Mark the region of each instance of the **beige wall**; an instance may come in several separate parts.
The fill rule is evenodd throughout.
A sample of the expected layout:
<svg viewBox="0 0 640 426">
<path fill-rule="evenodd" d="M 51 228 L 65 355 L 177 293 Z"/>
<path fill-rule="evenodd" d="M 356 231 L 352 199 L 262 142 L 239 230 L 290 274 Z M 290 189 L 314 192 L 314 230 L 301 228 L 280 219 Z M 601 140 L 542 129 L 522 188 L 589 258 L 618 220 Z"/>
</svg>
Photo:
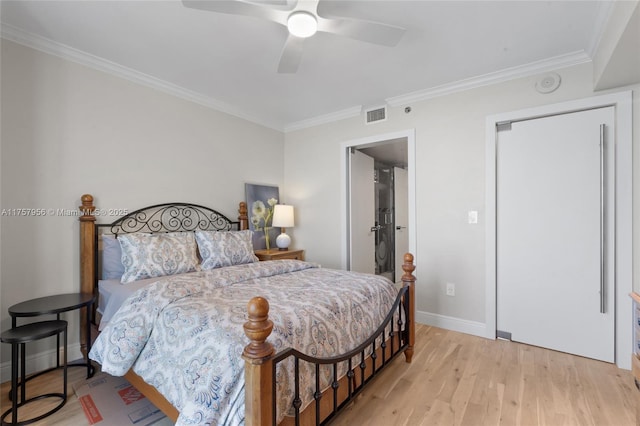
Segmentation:
<svg viewBox="0 0 640 426">
<path fill-rule="evenodd" d="M 214 207 L 231 218 L 237 217 L 237 202 L 244 200 L 244 182 L 283 185 L 283 134 L 266 128 L 62 59 L 2 39 L 1 208 L 76 209 L 84 192 L 94 194 L 97 207 L 134 209 L 161 202 L 186 201 Z M 0 314 L 2 330 L 11 326 L 7 310 L 12 304 L 31 298 L 79 290 L 78 233 L 78 218 L 48 215 L 44 217 L 2 217 Z M 77 342 L 77 312 L 67 316 L 72 323 L 70 338 L 71 345 Z M 8 353 L 3 344 L 2 361 L 6 363 Z"/>
<path fill-rule="evenodd" d="M 598 95 L 592 91 L 593 80 L 591 63 L 556 71 L 562 76 L 562 84 L 554 93 L 543 95 L 533 89 L 537 76 L 492 85 L 410 104 L 412 111 L 406 115 L 404 107 L 390 108 L 387 121 L 367 126 L 360 117 L 285 134 L 285 183 L 290 203 L 301 213 L 295 231 L 295 243 L 306 250 L 307 259 L 317 261 L 328 267 L 339 267 L 342 263 L 340 218 L 341 170 L 342 164 L 340 145 L 346 141 L 409 129 L 415 129 L 416 143 L 417 291 L 417 308 L 421 313 L 470 322 L 482 328 L 485 322 L 485 232 L 484 228 L 485 196 L 485 119 L 489 115 Z M 634 129 L 640 128 L 639 86 L 635 85 L 634 101 Z M 479 225 L 470 225 L 466 222 L 468 210 L 479 210 Z M 456 283 L 456 297 L 445 296 L 446 282 Z M 640 178 L 636 173 L 635 198 L 637 204 Z M 634 160 L 634 169 L 640 164 L 637 148 Z M 634 241 L 637 248 L 640 237 L 636 226 Z M 634 146 L 639 144 L 640 132 L 635 131 Z M 635 224 L 640 217 L 636 207 Z M 634 265 L 640 266 L 637 254 Z M 636 289 L 640 286 L 636 277 Z"/>
</svg>

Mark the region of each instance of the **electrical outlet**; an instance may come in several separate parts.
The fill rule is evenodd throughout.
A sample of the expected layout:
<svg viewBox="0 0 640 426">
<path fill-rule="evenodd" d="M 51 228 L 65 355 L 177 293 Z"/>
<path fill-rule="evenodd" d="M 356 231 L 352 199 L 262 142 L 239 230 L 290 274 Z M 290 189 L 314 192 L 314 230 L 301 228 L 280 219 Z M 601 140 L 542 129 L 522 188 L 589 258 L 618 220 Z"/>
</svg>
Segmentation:
<svg viewBox="0 0 640 426">
<path fill-rule="evenodd" d="M 447 283 L 446 286 L 446 295 L 451 296 L 455 296 L 455 284 L 451 283 Z"/>
</svg>

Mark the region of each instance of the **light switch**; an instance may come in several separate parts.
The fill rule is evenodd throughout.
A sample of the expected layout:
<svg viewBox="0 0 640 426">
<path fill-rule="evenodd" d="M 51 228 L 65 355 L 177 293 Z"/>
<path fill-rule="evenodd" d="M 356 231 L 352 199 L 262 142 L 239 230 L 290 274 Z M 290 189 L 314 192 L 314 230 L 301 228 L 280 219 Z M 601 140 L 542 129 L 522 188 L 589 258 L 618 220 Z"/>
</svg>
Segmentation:
<svg viewBox="0 0 640 426">
<path fill-rule="evenodd" d="M 471 224 L 477 224 L 478 222 L 478 212 L 476 211 L 469 211 L 468 214 L 468 223 Z"/>
</svg>

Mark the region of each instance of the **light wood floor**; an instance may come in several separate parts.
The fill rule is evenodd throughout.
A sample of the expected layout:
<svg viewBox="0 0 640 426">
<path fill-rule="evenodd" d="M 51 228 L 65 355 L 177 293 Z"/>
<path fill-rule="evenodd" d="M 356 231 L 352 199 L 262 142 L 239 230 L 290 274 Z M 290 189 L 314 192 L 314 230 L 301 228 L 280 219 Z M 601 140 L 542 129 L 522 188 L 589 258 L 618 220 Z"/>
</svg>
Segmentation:
<svg viewBox="0 0 640 426">
<path fill-rule="evenodd" d="M 426 326 L 418 326 L 416 332 L 416 348 L 412 364 L 406 364 L 403 357 L 394 361 L 395 375 L 381 374 L 359 399 L 342 413 L 333 425 L 498 425 L 578 425 L 623 426 L 636 424 L 636 401 L 640 393 L 636 390 L 631 372 L 618 369 L 615 365 L 512 342 L 487 339 Z"/>
<path fill-rule="evenodd" d="M 73 367 L 68 369 L 68 395 L 66 404 L 57 412 L 37 422 L 32 423 L 32 425 L 89 425 L 81 405 L 74 392 L 73 384 L 83 382 L 86 378 L 87 371 L 86 367 Z M 62 370 L 56 370 L 35 378 L 27 382 L 26 391 L 26 398 L 48 393 L 62 393 Z M 18 421 L 34 418 L 44 413 L 59 404 L 60 398 L 47 398 L 29 403 L 23 408 L 18 409 L 19 414 Z M 11 387 L 11 382 L 4 382 L 0 387 L 0 405 L 2 413 L 11 408 L 11 402 L 8 395 Z M 13 417 L 9 414 L 5 421 L 11 422 Z"/>
<path fill-rule="evenodd" d="M 636 425 L 636 398 L 640 399 L 640 392 L 636 391 L 631 373 L 606 363 L 512 342 L 495 341 L 418 324 L 415 353 L 411 364 L 406 364 L 403 357 L 397 358 L 387 371 L 373 381 L 368 389 L 336 419 L 333 425 L 345 426 L 364 425 L 372 426 L 419 425 L 582 425 L 615 426 Z M 72 367 L 69 371 L 69 399 L 59 412 L 33 425 L 88 425 L 71 384 L 85 380 L 86 369 Z M 61 384 L 57 371 L 28 382 L 28 394 L 58 392 Z M 0 385 L 2 413 L 11 405 L 8 399 L 9 382 Z M 28 405 L 30 418 L 47 409 L 44 405 L 46 401 L 39 401 Z"/>
</svg>

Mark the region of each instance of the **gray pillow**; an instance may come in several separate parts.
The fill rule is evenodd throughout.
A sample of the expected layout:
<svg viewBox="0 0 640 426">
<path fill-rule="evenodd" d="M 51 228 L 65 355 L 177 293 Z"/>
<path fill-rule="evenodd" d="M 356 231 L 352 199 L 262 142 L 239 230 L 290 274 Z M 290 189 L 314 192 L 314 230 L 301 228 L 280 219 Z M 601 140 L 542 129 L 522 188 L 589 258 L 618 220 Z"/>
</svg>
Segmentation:
<svg viewBox="0 0 640 426">
<path fill-rule="evenodd" d="M 102 235 L 102 279 L 105 280 L 116 279 L 120 280 L 125 270 L 124 266 L 121 259 L 122 253 L 119 241 L 112 235 Z"/>
</svg>

